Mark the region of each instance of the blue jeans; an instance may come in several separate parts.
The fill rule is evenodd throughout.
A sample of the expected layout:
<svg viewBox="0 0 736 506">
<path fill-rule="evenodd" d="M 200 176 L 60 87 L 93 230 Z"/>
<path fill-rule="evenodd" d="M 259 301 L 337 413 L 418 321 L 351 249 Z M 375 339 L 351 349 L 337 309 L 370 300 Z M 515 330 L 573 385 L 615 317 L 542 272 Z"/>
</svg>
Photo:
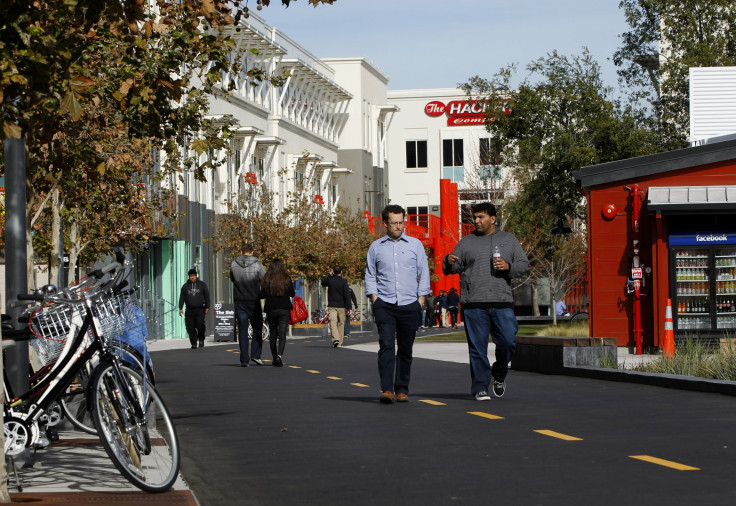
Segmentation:
<svg viewBox="0 0 736 506">
<path fill-rule="evenodd" d="M 518 329 L 518 323 L 512 308 L 491 308 L 487 309 L 463 309 L 464 326 L 468 344 L 471 375 L 471 391 L 473 395 L 483 390 L 488 391 L 491 379 L 501 381 L 505 379 L 508 373 L 508 365 L 512 358 L 516 347 L 515 335 Z M 489 334 L 495 346 L 495 362 L 491 368 L 487 355 Z"/>
<path fill-rule="evenodd" d="M 238 323 L 238 338 L 240 350 L 240 361 L 241 365 L 248 365 L 250 361 L 248 349 L 249 344 L 248 331 L 248 323 L 250 322 L 253 328 L 253 338 L 251 346 L 251 356 L 255 359 L 260 359 L 262 351 L 262 335 L 263 319 L 260 301 L 250 304 L 236 303 L 234 306 L 236 319 Z"/>
<path fill-rule="evenodd" d="M 381 391 L 389 391 L 397 393 L 408 393 L 410 378 L 413 345 L 420 320 L 421 307 L 418 301 L 402 306 L 387 303 L 378 298 L 373 305 L 373 312 L 379 336 L 378 366 L 381 385 Z"/>
</svg>

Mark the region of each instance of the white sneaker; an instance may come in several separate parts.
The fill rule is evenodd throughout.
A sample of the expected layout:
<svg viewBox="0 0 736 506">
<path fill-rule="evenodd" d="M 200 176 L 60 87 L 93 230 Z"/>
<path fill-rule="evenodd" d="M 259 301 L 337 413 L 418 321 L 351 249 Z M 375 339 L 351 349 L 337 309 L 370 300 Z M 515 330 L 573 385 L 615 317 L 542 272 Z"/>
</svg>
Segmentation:
<svg viewBox="0 0 736 506">
<path fill-rule="evenodd" d="M 487 391 L 483 390 L 475 394 L 475 399 L 478 401 L 490 401 L 490 397 Z"/>
</svg>

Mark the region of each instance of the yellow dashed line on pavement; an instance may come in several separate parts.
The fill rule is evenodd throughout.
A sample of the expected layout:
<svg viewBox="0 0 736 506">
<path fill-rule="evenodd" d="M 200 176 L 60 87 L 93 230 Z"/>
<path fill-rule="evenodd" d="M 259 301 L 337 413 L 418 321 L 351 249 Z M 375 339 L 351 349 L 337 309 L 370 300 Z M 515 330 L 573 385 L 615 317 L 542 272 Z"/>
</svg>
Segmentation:
<svg viewBox="0 0 736 506">
<path fill-rule="evenodd" d="M 288 366 L 291 367 L 293 369 L 301 369 L 301 367 L 297 365 L 292 365 Z"/>
<path fill-rule="evenodd" d="M 313 374 L 319 374 L 320 372 L 321 371 L 313 370 L 307 370 L 305 371 Z"/>
<path fill-rule="evenodd" d="M 340 380 L 343 378 L 332 376 L 327 376 L 328 379 L 336 380 Z"/>
<path fill-rule="evenodd" d="M 481 417 L 494 420 L 499 419 L 504 419 L 503 417 L 495 415 L 489 413 L 473 411 L 474 412 L 468 412 L 468 414 L 470 414 Z"/>
<path fill-rule="evenodd" d="M 359 383 L 351 383 L 351 385 L 358 387 L 368 387 L 370 386 L 365 384 Z"/>
<path fill-rule="evenodd" d="M 633 455 L 629 457 L 631 458 L 639 460 L 682 471 L 692 471 L 701 470 L 698 468 L 675 462 L 654 457 L 646 455 Z"/>
<path fill-rule="evenodd" d="M 431 405 L 442 406 L 446 405 L 446 403 L 444 403 L 437 401 L 426 399 L 420 399 L 419 402 L 421 402 L 426 403 Z"/>
<path fill-rule="evenodd" d="M 240 350 L 238 349 L 227 349 L 226 351 L 228 352 L 239 353 Z"/>
<path fill-rule="evenodd" d="M 572 436 L 553 431 L 549 430 L 535 430 L 537 433 L 564 440 L 569 441 L 580 441 L 583 439 Z"/>
</svg>

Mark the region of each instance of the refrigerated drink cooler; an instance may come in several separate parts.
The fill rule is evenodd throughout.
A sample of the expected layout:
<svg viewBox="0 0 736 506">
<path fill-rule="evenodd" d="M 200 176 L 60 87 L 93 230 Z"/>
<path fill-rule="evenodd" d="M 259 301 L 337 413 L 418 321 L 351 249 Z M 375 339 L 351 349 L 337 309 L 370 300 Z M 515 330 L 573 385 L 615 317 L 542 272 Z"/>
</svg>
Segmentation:
<svg viewBox="0 0 736 506">
<path fill-rule="evenodd" d="M 670 236 L 670 282 L 675 334 L 684 335 L 697 335 L 726 333 L 730 332 L 736 334 L 736 233 L 699 233 Z"/>
</svg>

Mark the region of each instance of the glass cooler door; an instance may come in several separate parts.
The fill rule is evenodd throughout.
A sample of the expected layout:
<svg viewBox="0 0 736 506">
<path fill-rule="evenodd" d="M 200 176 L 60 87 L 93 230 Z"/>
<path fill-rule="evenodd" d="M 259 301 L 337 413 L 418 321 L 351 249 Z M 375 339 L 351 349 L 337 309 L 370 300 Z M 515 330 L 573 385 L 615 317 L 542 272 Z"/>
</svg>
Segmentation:
<svg viewBox="0 0 736 506">
<path fill-rule="evenodd" d="M 716 329 L 732 329 L 736 328 L 736 248 L 732 247 L 714 247 L 715 277 L 715 294 L 716 302 L 715 306 L 716 316 Z"/>
<path fill-rule="evenodd" d="M 676 247 L 675 254 L 676 301 L 673 305 L 673 310 L 676 314 L 676 321 L 675 330 L 682 331 L 711 330 L 712 326 L 711 307 L 711 280 L 713 279 L 710 262 L 710 248 L 694 247 Z"/>
</svg>

